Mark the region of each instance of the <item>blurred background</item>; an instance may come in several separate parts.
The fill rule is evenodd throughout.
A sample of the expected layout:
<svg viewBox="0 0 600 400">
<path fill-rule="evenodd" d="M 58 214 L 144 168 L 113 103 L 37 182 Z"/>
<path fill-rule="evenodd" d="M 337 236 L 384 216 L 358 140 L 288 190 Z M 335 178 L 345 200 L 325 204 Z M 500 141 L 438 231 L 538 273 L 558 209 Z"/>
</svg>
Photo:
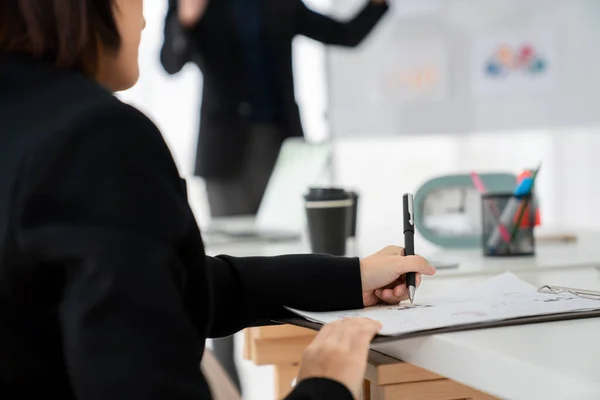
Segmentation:
<svg viewBox="0 0 600 400">
<path fill-rule="evenodd" d="M 600 169 L 600 73 L 600 1 L 591 0 L 390 0 L 390 11 L 360 46 L 351 50 L 324 45 L 298 36 L 293 45 L 296 95 L 307 140 L 314 142 L 329 141 L 333 147 L 332 175 L 335 184 L 356 189 L 361 192 L 360 226 L 366 231 L 390 229 L 401 237 L 401 193 L 417 190 L 428 178 L 455 173 L 507 171 L 513 173 L 544 163 L 535 189 L 541 204 L 544 225 L 568 226 L 577 229 L 600 229 L 600 188 L 595 177 Z M 180 74 L 168 76 L 159 61 L 167 2 L 154 0 L 145 2 L 147 23 L 140 54 L 141 79 L 134 88 L 118 96 L 143 110 L 161 128 L 183 175 L 192 183 L 195 198 L 204 199 L 202 179 L 193 177 L 198 128 L 202 76 L 197 67 L 189 63 Z M 272 398 L 272 368 L 254 366 L 238 357 L 245 399 Z M 305 0 L 312 9 L 342 19 L 354 15 L 364 0 Z M 194 206 L 201 224 L 210 222 L 208 203 L 200 201 Z"/>
<path fill-rule="evenodd" d="M 502 2 L 483 0 L 391 0 L 391 11 L 358 48 L 349 50 L 326 46 L 298 36 L 294 44 L 294 67 L 298 102 L 307 139 L 314 141 L 330 139 L 334 142 L 336 179 L 340 184 L 360 188 L 364 193 L 363 223 L 380 226 L 390 220 L 386 215 L 399 216 L 398 194 L 415 189 L 428 177 L 455 171 L 517 170 L 544 161 L 544 173 L 540 175 L 537 190 L 544 203 L 544 222 L 553 224 L 592 227 L 600 226 L 596 206 L 600 201 L 600 187 L 591 183 L 599 165 L 596 149 L 600 148 L 600 74 L 596 71 L 600 61 L 600 24 L 600 3 L 594 0 L 523 0 Z M 188 64 L 180 74 L 168 77 L 159 62 L 166 2 L 154 1 L 145 4 L 148 24 L 143 39 L 140 56 L 142 71 L 140 82 L 120 97 L 146 112 L 161 128 L 183 175 L 191 176 L 194 164 L 202 77 L 196 66 Z M 518 41 L 520 34 L 526 43 L 536 37 L 546 53 L 549 79 L 524 88 L 514 81 L 500 89 L 486 86 L 472 69 L 473 52 L 487 40 Z M 341 17 L 356 12 L 361 0 L 306 0 L 307 4 L 315 10 Z M 387 210 L 367 218 L 370 206 Z M 200 211 L 200 218 L 208 218 L 208 210 Z"/>
</svg>

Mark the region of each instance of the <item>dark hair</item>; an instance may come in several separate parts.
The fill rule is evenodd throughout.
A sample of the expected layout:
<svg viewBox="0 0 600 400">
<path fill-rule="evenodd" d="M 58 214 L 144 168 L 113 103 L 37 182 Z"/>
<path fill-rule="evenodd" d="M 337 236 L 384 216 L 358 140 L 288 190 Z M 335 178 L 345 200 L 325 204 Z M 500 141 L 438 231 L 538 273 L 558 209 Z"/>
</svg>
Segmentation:
<svg viewBox="0 0 600 400">
<path fill-rule="evenodd" d="M 59 67 L 77 69 L 90 74 L 96 74 L 100 50 L 118 50 L 121 40 L 114 16 L 114 0 L 0 0 L 0 53 L 24 53 L 49 62 Z"/>
</svg>

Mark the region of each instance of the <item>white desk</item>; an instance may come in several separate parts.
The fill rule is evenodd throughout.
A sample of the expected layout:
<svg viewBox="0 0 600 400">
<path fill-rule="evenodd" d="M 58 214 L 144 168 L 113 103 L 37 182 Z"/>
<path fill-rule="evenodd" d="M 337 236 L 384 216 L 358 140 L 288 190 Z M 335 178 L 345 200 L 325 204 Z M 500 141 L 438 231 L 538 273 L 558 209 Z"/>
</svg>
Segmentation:
<svg viewBox="0 0 600 400">
<path fill-rule="evenodd" d="M 422 255 L 438 260 L 459 261 L 459 268 L 439 270 L 434 279 L 453 278 L 460 276 L 470 276 L 493 275 L 506 271 L 508 266 L 512 272 L 531 270 L 539 271 L 577 267 L 600 266 L 600 232 L 594 232 L 584 231 L 577 234 L 578 241 L 570 243 L 563 243 L 559 242 L 538 244 L 535 257 L 513 257 L 509 258 L 491 257 L 483 257 L 481 249 L 457 250 L 444 249 L 424 243 L 422 239 L 415 244 L 418 253 L 422 249 Z M 235 243 L 211 243 L 207 241 L 207 251 L 211 254 L 227 254 L 237 256 L 268 256 L 284 254 L 305 253 L 309 252 L 309 247 L 305 239 L 298 242 L 271 243 L 252 241 L 239 241 Z M 366 256 L 375 252 L 388 245 L 398 243 L 396 234 L 384 231 L 373 234 L 364 233 L 359 239 L 357 247 L 348 250 L 350 255 Z M 228 225 L 247 226 L 253 222 L 248 219 L 232 219 Z M 540 234 L 556 232 L 554 228 L 538 230 Z"/>
<path fill-rule="evenodd" d="M 600 319 L 590 319 L 446 334 L 375 345 L 376 350 L 500 398 L 520 400 L 545 399 L 600 399 Z M 418 293 L 439 292 L 478 281 L 488 276 L 509 270 L 515 272 L 523 279 L 537 286 L 547 284 L 600 289 L 600 273 L 596 266 L 600 266 L 600 233 L 581 232 L 576 243 L 559 243 L 539 245 L 536 257 L 510 258 L 484 258 L 479 250 L 433 252 L 435 258 L 446 257 L 460 261 L 460 268 L 442 271 L 430 278 L 419 288 Z M 208 246 L 209 254 L 223 253 L 240 256 L 253 255 L 271 255 L 306 252 L 306 243 L 288 243 L 272 244 L 247 242 L 243 243 Z M 389 244 L 384 234 L 378 238 L 372 237 L 368 245 L 360 248 L 368 248 L 369 253 Z"/>
<path fill-rule="evenodd" d="M 503 399 L 520 400 L 549 399 L 600 399 L 600 318 L 578 320 L 437 335 L 375 345 L 376 350 Z M 596 268 L 586 267 L 563 270 L 518 273 L 521 278 L 535 285 L 546 283 L 559 283 L 565 286 L 600 289 L 600 273 Z M 433 280 L 419 290 L 435 291 L 437 282 Z"/>
</svg>

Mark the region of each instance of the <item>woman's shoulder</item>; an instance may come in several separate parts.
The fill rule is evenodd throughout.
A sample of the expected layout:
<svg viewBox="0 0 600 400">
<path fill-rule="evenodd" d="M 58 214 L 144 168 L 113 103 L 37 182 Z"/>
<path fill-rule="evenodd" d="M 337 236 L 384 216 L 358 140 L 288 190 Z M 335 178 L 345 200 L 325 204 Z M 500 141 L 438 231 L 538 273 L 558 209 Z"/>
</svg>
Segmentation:
<svg viewBox="0 0 600 400">
<path fill-rule="evenodd" d="M 158 128 L 146 115 L 134 107 L 123 102 L 112 93 L 85 77 L 72 74 L 66 74 L 61 77 L 50 82 L 43 91 L 47 93 L 55 92 L 60 94 L 59 98 L 47 103 L 48 109 L 41 112 L 47 117 L 39 120 L 44 120 L 44 126 L 38 126 L 34 134 L 36 140 L 32 141 L 37 147 L 47 151 L 51 149 L 60 150 L 71 148 L 73 143 L 87 143 L 100 140 L 104 142 L 115 142 L 115 145 L 131 145 L 135 143 L 140 150 L 148 146 L 168 152 L 168 149 Z"/>
<path fill-rule="evenodd" d="M 62 76 L 56 76 L 34 95 L 45 97 L 51 92 L 61 93 L 53 102 L 47 102 L 47 110 L 37 110 L 46 118 L 36 118 L 37 121 L 44 121 L 42 125 L 36 121 L 36 129 L 27 129 L 28 143 L 25 157 L 28 161 L 29 171 L 48 169 L 53 170 L 55 166 L 64 163 L 66 159 L 78 158 L 80 164 L 105 163 L 101 158 L 110 157 L 115 165 L 138 160 L 156 160 L 147 168 L 161 168 L 175 178 L 179 176 L 175 163 L 161 133 L 154 123 L 143 113 L 134 107 L 121 101 L 113 94 L 85 77 L 72 74 L 66 74 Z"/>
<path fill-rule="evenodd" d="M 82 75 L 59 70 L 40 67 L 36 64 L 18 71 L 6 91 L 0 90 L 0 142 L 6 144 L 0 148 L 0 176 L 8 176 L 1 185 L 6 182 L 17 204 L 21 204 L 23 199 L 34 195 L 54 193 L 58 196 L 61 188 L 72 193 L 92 191 L 93 187 L 101 182 L 110 182 L 114 186 L 120 181 L 122 187 L 141 185 L 140 176 L 153 177 L 154 182 L 160 178 L 163 186 L 170 191 L 181 191 L 181 182 L 175 162 L 160 132 L 153 122 L 141 112 L 118 99 L 114 94 Z M 0 67 L 0 79 L 8 75 L 3 75 Z"/>
<path fill-rule="evenodd" d="M 121 101 L 117 96 L 94 83 L 79 77 L 72 77 L 72 85 L 67 85 L 72 93 L 63 93 L 69 97 L 66 104 L 59 105 L 58 114 L 63 113 L 68 118 L 60 118 L 67 124 L 60 130 L 67 131 L 75 131 L 79 135 L 89 132 L 93 134 L 95 130 L 110 128 L 108 133 L 113 132 L 129 135 L 160 135 L 157 127 L 147 116 L 136 108 Z"/>
</svg>

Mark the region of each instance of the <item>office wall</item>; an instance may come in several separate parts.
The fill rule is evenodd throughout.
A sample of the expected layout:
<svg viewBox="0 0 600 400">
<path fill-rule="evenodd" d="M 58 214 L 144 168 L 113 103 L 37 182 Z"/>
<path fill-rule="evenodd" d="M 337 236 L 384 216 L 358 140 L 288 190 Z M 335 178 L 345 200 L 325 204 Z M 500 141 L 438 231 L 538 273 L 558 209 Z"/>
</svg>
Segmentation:
<svg viewBox="0 0 600 400">
<path fill-rule="evenodd" d="M 328 52 L 330 119 L 336 150 L 336 176 L 341 184 L 359 187 L 364 193 L 362 225 L 367 230 L 379 228 L 388 230 L 400 238 L 401 194 L 407 191 L 415 191 L 424 180 L 451 172 L 464 173 L 473 170 L 519 172 L 522 168 L 544 163 L 537 188 L 542 201 L 543 221 L 546 225 L 565 225 L 600 229 L 600 218 L 595 211 L 600 195 L 594 172 L 600 165 L 597 154 L 600 142 L 600 75 L 595 72 L 600 62 L 600 29 L 597 21 L 600 14 L 600 2 L 593 0 L 514 0 L 501 2 L 490 0 L 390 0 L 391 12 L 361 47 L 352 50 L 331 48 Z M 520 31 L 525 26 L 550 30 L 554 36 L 558 58 L 559 82 L 549 90 L 517 96 L 492 94 L 478 98 L 473 92 L 469 74 L 470 48 L 477 34 L 510 30 Z M 419 44 L 436 47 L 441 43 L 446 53 L 444 84 L 433 92 L 422 95 L 386 97 L 373 88 L 381 77 L 376 74 L 388 60 L 399 60 L 388 54 L 396 52 L 406 54 L 407 48 L 419 52 Z M 339 17 L 351 16 L 363 0 L 335 0 L 332 11 Z M 413 39 L 417 46 L 404 46 Z"/>
<path fill-rule="evenodd" d="M 600 63 L 600 3 L 596 0 L 424 0 L 390 0 L 392 8 L 365 43 L 357 49 L 332 48 L 329 52 L 331 119 L 334 134 L 340 136 L 387 135 L 437 133 L 457 133 L 502 130 L 543 129 L 549 127 L 600 126 L 600 115 L 597 111 L 600 98 L 600 75 L 595 71 Z M 501 44 L 510 45 L 515 51 L 527 44 L 545 65 L 544 71 L 537 74 L 518 68 L 500 77 L 483 74 L 485 64 Z M 340 16 L 351 15 L 364 0 L 335 0 L 333 10 Z"/>
<path fill-rule="evenodd" d="M 370 232 L 381 230 L 387 232 L 391 240 L 402 241 L 401 214 L 401 197 L 404 192 L 415 191 L 425 180 L 435 176 L 450 173 L 467 173 L 472 170 L 485 171 L 510 171 L 518 173 L 521 168 L 535 166 L 540 161 L 544 162 L 536 185 L 541 201 L 543 224 L 548 225 L 600 229 L 600 217 L 597 212 L 597 206 L 600 202 L 600 186 L 596 175 L 600 168 L 597 149 L 600 149 L 600 130 L 574 130 L 562 131 L 528 131 L 455 135 L 436 135 L 376 138 L 349 138 L 336 141 L 336 155 L 337 179 L 342 185 L 358 188 L 362 193 L 361 203 L 360 230 Z"/>
</svg>

